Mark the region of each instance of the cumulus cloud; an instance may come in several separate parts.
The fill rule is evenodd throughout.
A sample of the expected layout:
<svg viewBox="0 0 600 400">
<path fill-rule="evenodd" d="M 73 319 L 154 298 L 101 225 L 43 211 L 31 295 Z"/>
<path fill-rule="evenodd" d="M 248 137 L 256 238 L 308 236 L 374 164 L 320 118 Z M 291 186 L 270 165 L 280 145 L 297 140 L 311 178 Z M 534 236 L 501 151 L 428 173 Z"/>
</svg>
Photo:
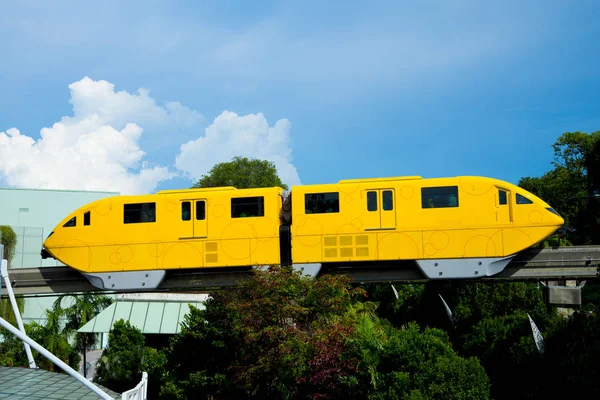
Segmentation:
<svg viewBox="0 0 600 400">
<path fill-rule="evenodd" d="M 0 171 L 8 185 L 15 187 L 84 190 L 97 190 L 116 191 L 126 194 L 143 193 L 153 190 L 159 182 L 170 178 L 174 175 L 165 167 L 138 167 L 144 154 L 137 144 L 143 129 L 134 124 L 127 124 L 120 132 L 109 125 L 100 125 L 95 117 L 80 121 L 54 124 L 52 128 L 43 129 L 39 140 L 35 141 L 31 137 L 21 134 L 18 129 L 12 128 L 0 133 Z"/>
<path fill-rule="evenodd" d="M 182 145 L 180 154 L 176 158 L 175 166 L 193 179 L 197 179 L 207 172 L 217 163 L 229 161 L 236 156 L 265 159 L 273 162 L 283 182 L 289 185 L 296 185 L 301 182 L 297 170 L 291 163 L 292 157 L 290 145 L 290 139 L 291 123 L 286 119 L 280 119 L 271 127 L 262 113 L 240 116 L 234 112 L 223 111 L 205 131 L 205 135 Z"/>
<path fill-rule="evenodd" d="M 172 178 L 176 174 L 163 166 L 154 166 L 144 160 L 145 153 L 140 147 L 139 143 L 144 127 L 155 128 L 162 126 L 195 126 L 203 117 L 197 112 L 189 109 L 176 102 L 168 103 L 164 107 L 158 106 L 147 90 L 141 88 L 137 94 L 115 91 L 113 84 L 105 81 L 95 81 L 87 77 L 69 86 L 74 115 L 63 118 L 51 127 L 41 129 L 39 140 L 23 134 L 15 127 L 0 133 L 0 174 L 8 185 L 15 187 L 29 187 L 59 189 L 119 191 L 124 194 L 144 193 L 153 191 L 160 182 Z"/>
<path fill-rule="evenodd" d="M 196 136 L 203 118 L 201 114 L 177 102 L 170 102 L 160 107 L 145 88 L 133 93 L 115 90 L 114 85 L 106 81 L 95 81 L 87 77 L 69 85 L 71 96 L 69 101 L 73 106 L 73 116 L 66 116 L 48 128 L 41 129 L 39 139 L 22 134 L 16 127 L 0 133 L 0 180 L 13 187 L 84 190 L 118 191 L 124 194 L 151 193 L 162 183 L 182 173 L 195 180 L 211 169 L 217 162 L 229 161 L 236 156 L 267 159 L 274 162 L 283 181 L 291 185 L 300 183 L 296 169 L 291 163 L 290 133 L 291 125 L 287 119 L 278 120 L 272 128 L 261 113 L 241 116 L 225 110 L 205 131 L 205 135 L 182 145 L 179 149 L 173 149 L 173 154 L 167 155 L 169 160 L 180 150 L 175 160 L 175 165 L 179 172 L 166 166 L 152 164 L 147 158 L 165 157 L 166 146 L 160 146 L 160 152 L 148 156 L 139 143 L 145 135 L 164 137 L 172 143 L 174 132 L 183 132 L 179 139 Z"/>
<path fill-rule="evenodd" d="M 176 127 L 192 128 L 204 120 L 203 116 L 195 110 L 191 110 L 178 102 L 167 102 L 164 107 L 159 107 L 150 95 L 149 90 L 144 88 L 138 89 L 137 94 L 132 94 L 125 91 L 116 92 L 114 84 L 103 80 L 96 81 L 86 77 L 69 85 L 71 96 L 70 102 L 73 106 L 74 117 L 83 119 L 95 116 L 102 122 L 120 129 L 126 124 L 133 121 L 140 126 L 149 126 L 156 128 L 178 126 Z"/>
</svg>

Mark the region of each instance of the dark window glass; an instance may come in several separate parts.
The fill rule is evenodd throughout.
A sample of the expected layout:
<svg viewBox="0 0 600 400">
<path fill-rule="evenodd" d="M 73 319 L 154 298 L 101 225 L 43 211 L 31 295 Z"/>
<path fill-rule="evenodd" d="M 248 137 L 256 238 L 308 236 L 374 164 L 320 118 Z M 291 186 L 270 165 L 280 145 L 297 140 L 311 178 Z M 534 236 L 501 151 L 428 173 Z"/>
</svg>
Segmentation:
<svg viewBox="0 0 600 400">
<path fill-rule="evenodd" d="M 256 217 L 260 217 L 264 216 L 264 197 L 260 196 L 261 197 L 253 197 L 235 198 L 231 199 L 231 217 L 233 218 Z"/>
<path fill-rule="evenodd" d="M 155 203 L 138 203 L 134 204 L 124 204 L 124 224 L 137 223 L 143 223 L 156 222 L 156 216 Z"/>
<path fill-rule="evenodd" d="M 383 206 L 383 210 L 393 210 L 393 192 L 389 190 L 384 190 L 382 196 Z"/>
<path fill-rule="evenodd" d="M 438 187 L 422 188 L 422 208 L 439 208 L 458 207 L 458 186 L 449 186 L 447 187 Z"/>
<path fill-rule="evenodd" d="M 91 213 L 92 212 L 88 211 L 84 213 L 84 226 L 89 226 L 91 221 Z"/>
<path fill-rule="evenodd" d="M 191 220 L 191 203 L 188 201 L 184 202 L 182 202 L 182 208 L 181 206 L 182 212 L 182 216 L 181 214 L 182 221 L 187 221 Z"/>
<path fill-rule="evenodd" d="M 67 222 L 62 226 L 64 227 L 72 227 L 76 226 L 76 217 L 73 217 Z"/>
<path fill-rule="evenodd" d="M 533 202 L 529 199 L 519 194 L 516 194 L 516 203 L 519 204 L 533 204 Z"/>
<path fill-rule="evenodd" d="M 367 207 L 368 211 L 376 211 L 377 209 L 377 192 L 371 191 L 367 193 Z"/>
<path fill-rule="evenodd" d="M 305 214 L 326 213 L 339 213 L 339 193 L 335 192 L 329 193 L 323 193 L 305 194 Z"/>
<path fill-rule="evenodd" d="M 506 205 L 507 203 L 507 192 L 502 190 L 499 190 L 499 204 L 502 205 Z"/>
<path fill-rule="evenodd" d="M 205 201 L 197 201 L 196 204 L 196 220 L 203 220 L 206 218 L 205 211 Z"/>
</svg>

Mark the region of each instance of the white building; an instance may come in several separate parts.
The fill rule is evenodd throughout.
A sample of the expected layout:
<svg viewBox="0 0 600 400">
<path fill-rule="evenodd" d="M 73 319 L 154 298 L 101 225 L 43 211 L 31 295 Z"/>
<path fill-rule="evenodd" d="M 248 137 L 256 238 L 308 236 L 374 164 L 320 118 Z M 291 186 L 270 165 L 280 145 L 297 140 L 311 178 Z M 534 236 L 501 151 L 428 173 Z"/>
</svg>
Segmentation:
<svg viewBox="0 0 600 400">
<path fill-rule="evenodd" d="M 50 267 L 64 264 L 52 259 L 42 260 L 41 255 L 42 243 L 48 235 L 62 219 L 78 208 L 93 201 L 120 194 L 115 192 L 83 191 L 0 188 L 0 225 L 6 225 L 11 226 L 17 235 L 17 242 L 15 254 L 11 264 L 11 268 L 34 268 L 44 266 Z M 56 297 L 36 297 L 26 299 L 23 315 L 24 323 L 35 321 L 41 323 L 45 321 L 44 311 L 50 308 Z"/>
</svg>

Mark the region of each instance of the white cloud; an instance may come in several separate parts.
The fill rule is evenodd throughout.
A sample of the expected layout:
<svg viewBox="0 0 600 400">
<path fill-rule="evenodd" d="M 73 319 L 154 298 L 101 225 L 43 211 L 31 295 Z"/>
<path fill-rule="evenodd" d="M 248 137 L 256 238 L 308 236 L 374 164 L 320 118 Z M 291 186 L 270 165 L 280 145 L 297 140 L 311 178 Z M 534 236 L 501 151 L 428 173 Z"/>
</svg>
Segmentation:
<svg viewBox="0 0 600 400">
<path fill-rule="evenodd" d="M 203 116 L 175 101 L 160 107 L 146 89 L 139 89 L 135 95 L 124 91 L 116 92 L 113 84 L 105 81 L 95 81 L 87 77 L 69 85 L 73 115 L 64 117 L 49 128 L 41 129 L 39 139 L 24 135 L 16 127 L 0 133 L 0 180 L 13 187 L 84 190 L 99 190 L 116 191 L 126 194 L 149 193 L 155 191 L 159 184 L 179 174 L 165 166 L 153 165 L 139 144 L 143 133 L 153 135 L 161 140 L 177 141 L 174 132 L 190 137 L 198 128 Z M 229 161 L 236 156 L 267 159 L 274 162 L 283 181 L 291 185 L 300 183 L 296 169 L 291 163 L 290 135 L 291 123 L 285 119 L 278 120 L 272 128 L 262 114 L 240 115 L 225 110 L 206 130 L 206 135 L 182 145 L 174 165 L 194 180 L 209 171 L 217 162 Z M 151 154 L 164 159 L 166 148 L 161 146 L 161 154 Z"/>
<path fill-rule="evenodd" d="M 297 170 L 291 163 L 290 133 L 291 123 L 286 119 L 279 119 L 272 128 L 262 113 L 240 116 L 233 112 L 223 111 L 205 131 L 205 135 L 182 145 L 180 154 L 176 158 L 175 166 L 185 172 L 194 179 L 198 179 L 212 168 L 216 163 L 229 161 L 236 156 L 265 159 L 273 162 L 283 182 L 291 186 L 301 183 Z"/>
<path fill-rule="evenodd" d="M 102 123 L 106 123 L 120 130 L 126 124 L 133 121 L 143 127 L 147 125 L 155 128 L 168 126 L 172 128 L 174 126 L 192 128 L 203 121 L 203 116 L 195 110 L 191 110 L 177 102 L 169 102 L 163 107 L 158 106 L 155 100 L 149 96 L 149 90 L 144 88 L 138 90 L 136 95 L 123 91 L 115 92 L 115 85 L 103 80 L 94 81 L 87 76 L 81 80 L 70 85 L 71 95 L 70 103 L 73 105 L 74 117 L 84 119 L 96 115 Z"/>
<path fill-rule="evenodd" d="M 139 163 L 145 153 L 136 145 L 143 130 L 135 124 L 127 124 L 120 132 L 111 126 L 98 124 L 97 118 L 90 118 L 77 122 L 69 121 L 54 124 L 52 128 L 44 128 L 41 133 L 42 138 L 37 141 L 28 136 L 22 134 L 15 128 L 8 129 L 6 133 L 0 131 L 0 172 L 8 185 L 15 187 L 84 190 L 99 190 L 116 191 L 126 194 L 142 193 L 152 191 L 159 182 L 170 178 L 174 175 L 167 168 L 158 166 L 139 168 Z"/>
<path fill-rule="evenodd" d="M 115 92 L 113 84 L 105 81 L 95 81 L 87 77 L 69 86 L 74 113 L 73 117 L 64 117 L 51 127 L 41 129 L 39 141 L 22 134 L 15 127 L 0 133 L 0 174 L 8 185 L 15 187 L 29 187 L 59 189 L 119 191 L 124 194 L 146 193 L 153 191 L 160 182 L 172 178 L 176 174 L 163 166 L 153 166 L 142 160 L 146 153 L 138 146 L 143 131 L 142 126 L 153 128 L 164 126 L 192 127 L 203 118 L 200 114 L 175 102 L 169 103 L 164 107 L 158 106 L 147 90 L 140 89 L 136 95 L 125 92 Z"/>
</svg>

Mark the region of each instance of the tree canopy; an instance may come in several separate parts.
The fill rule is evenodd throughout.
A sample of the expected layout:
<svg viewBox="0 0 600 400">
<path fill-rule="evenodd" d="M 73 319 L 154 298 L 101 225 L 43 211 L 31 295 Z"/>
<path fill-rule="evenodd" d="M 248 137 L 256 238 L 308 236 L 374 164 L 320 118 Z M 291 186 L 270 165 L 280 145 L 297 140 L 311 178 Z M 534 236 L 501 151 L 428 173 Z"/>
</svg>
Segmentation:
<svg viewBox="0 0 600 400">
<path fill-rule="evenodd" d="M 600 198 L 593 197 L 600 194 L 600 130 L 590 134 L 583 132 L 567 132 L 560 136 L 553 145 L 554 155 L 553 168 L 541 177 L 524 177 L 518 182 L 519 186 L 537 195 L 548 203 L 554 208 L 565 218 L 566 226 L 565 234 L 569 242 L 575 244 L 590 244 L 600 242 Z"/>
<path fill-rule="evenodd" d="M 351 285 L 348 277 L 340 276 L 308 277 L 290 268 L 272 267 L 267 271 L 257 271 L 253 278 L 232 289 L 214 292 L 203 310 L 193 308 L 186 317 L 180 334 L 174 337 L 167 353 L 167 376 L 161 390 L 161 398 L 263 398 L 286 399 L 314 398 L 341 399 L 388 399 L 398 398 L 431 399 L 487 399 L 489 395 L 489 381 L 478 360 L 460 358 L 453 349 L 446 334 L 437 329 L 429 329 L 423 335 L 415 324 L 403 329 L 397 329 L 375 315 L 376 304 L 363 301 L 364 291 Z"/>
<path fill-rule="evenodd" d="M 131 325 L 129 321 L 121 319 L 115 322 L 109 336 L 109 345 L 103 352 L 98 362 L 94 382 L 102 385 L 120 393 L 133 388 L 139 383 L 142 377 L 142 372 L 147 372 L 149 376 L 149 385 L 148 394 L 149 398 L 156 398 L 160 387 L 160 381 L 163 374 L 163 366 L 165 362 L 163 353 L 145 345 L 145 338 L 139 329 Z M 201 359 L 195 362 L 203 363 Z"/>
<path fill-rule="evenodd" d="M 219 163 L 214 166 L 206 175 L 203 175 L 193 187 L 196 188 L 201 188 L 231 186 L 241 189 L 248 188 L 271 187 L 280 187 L 287 190 L 288 186 L 283 183 L 277 173 L 276 167 L 273 162 L 265 160 L 253 159 L 242 157 L 234 157 L 232 161 Z"/>
</svg>

